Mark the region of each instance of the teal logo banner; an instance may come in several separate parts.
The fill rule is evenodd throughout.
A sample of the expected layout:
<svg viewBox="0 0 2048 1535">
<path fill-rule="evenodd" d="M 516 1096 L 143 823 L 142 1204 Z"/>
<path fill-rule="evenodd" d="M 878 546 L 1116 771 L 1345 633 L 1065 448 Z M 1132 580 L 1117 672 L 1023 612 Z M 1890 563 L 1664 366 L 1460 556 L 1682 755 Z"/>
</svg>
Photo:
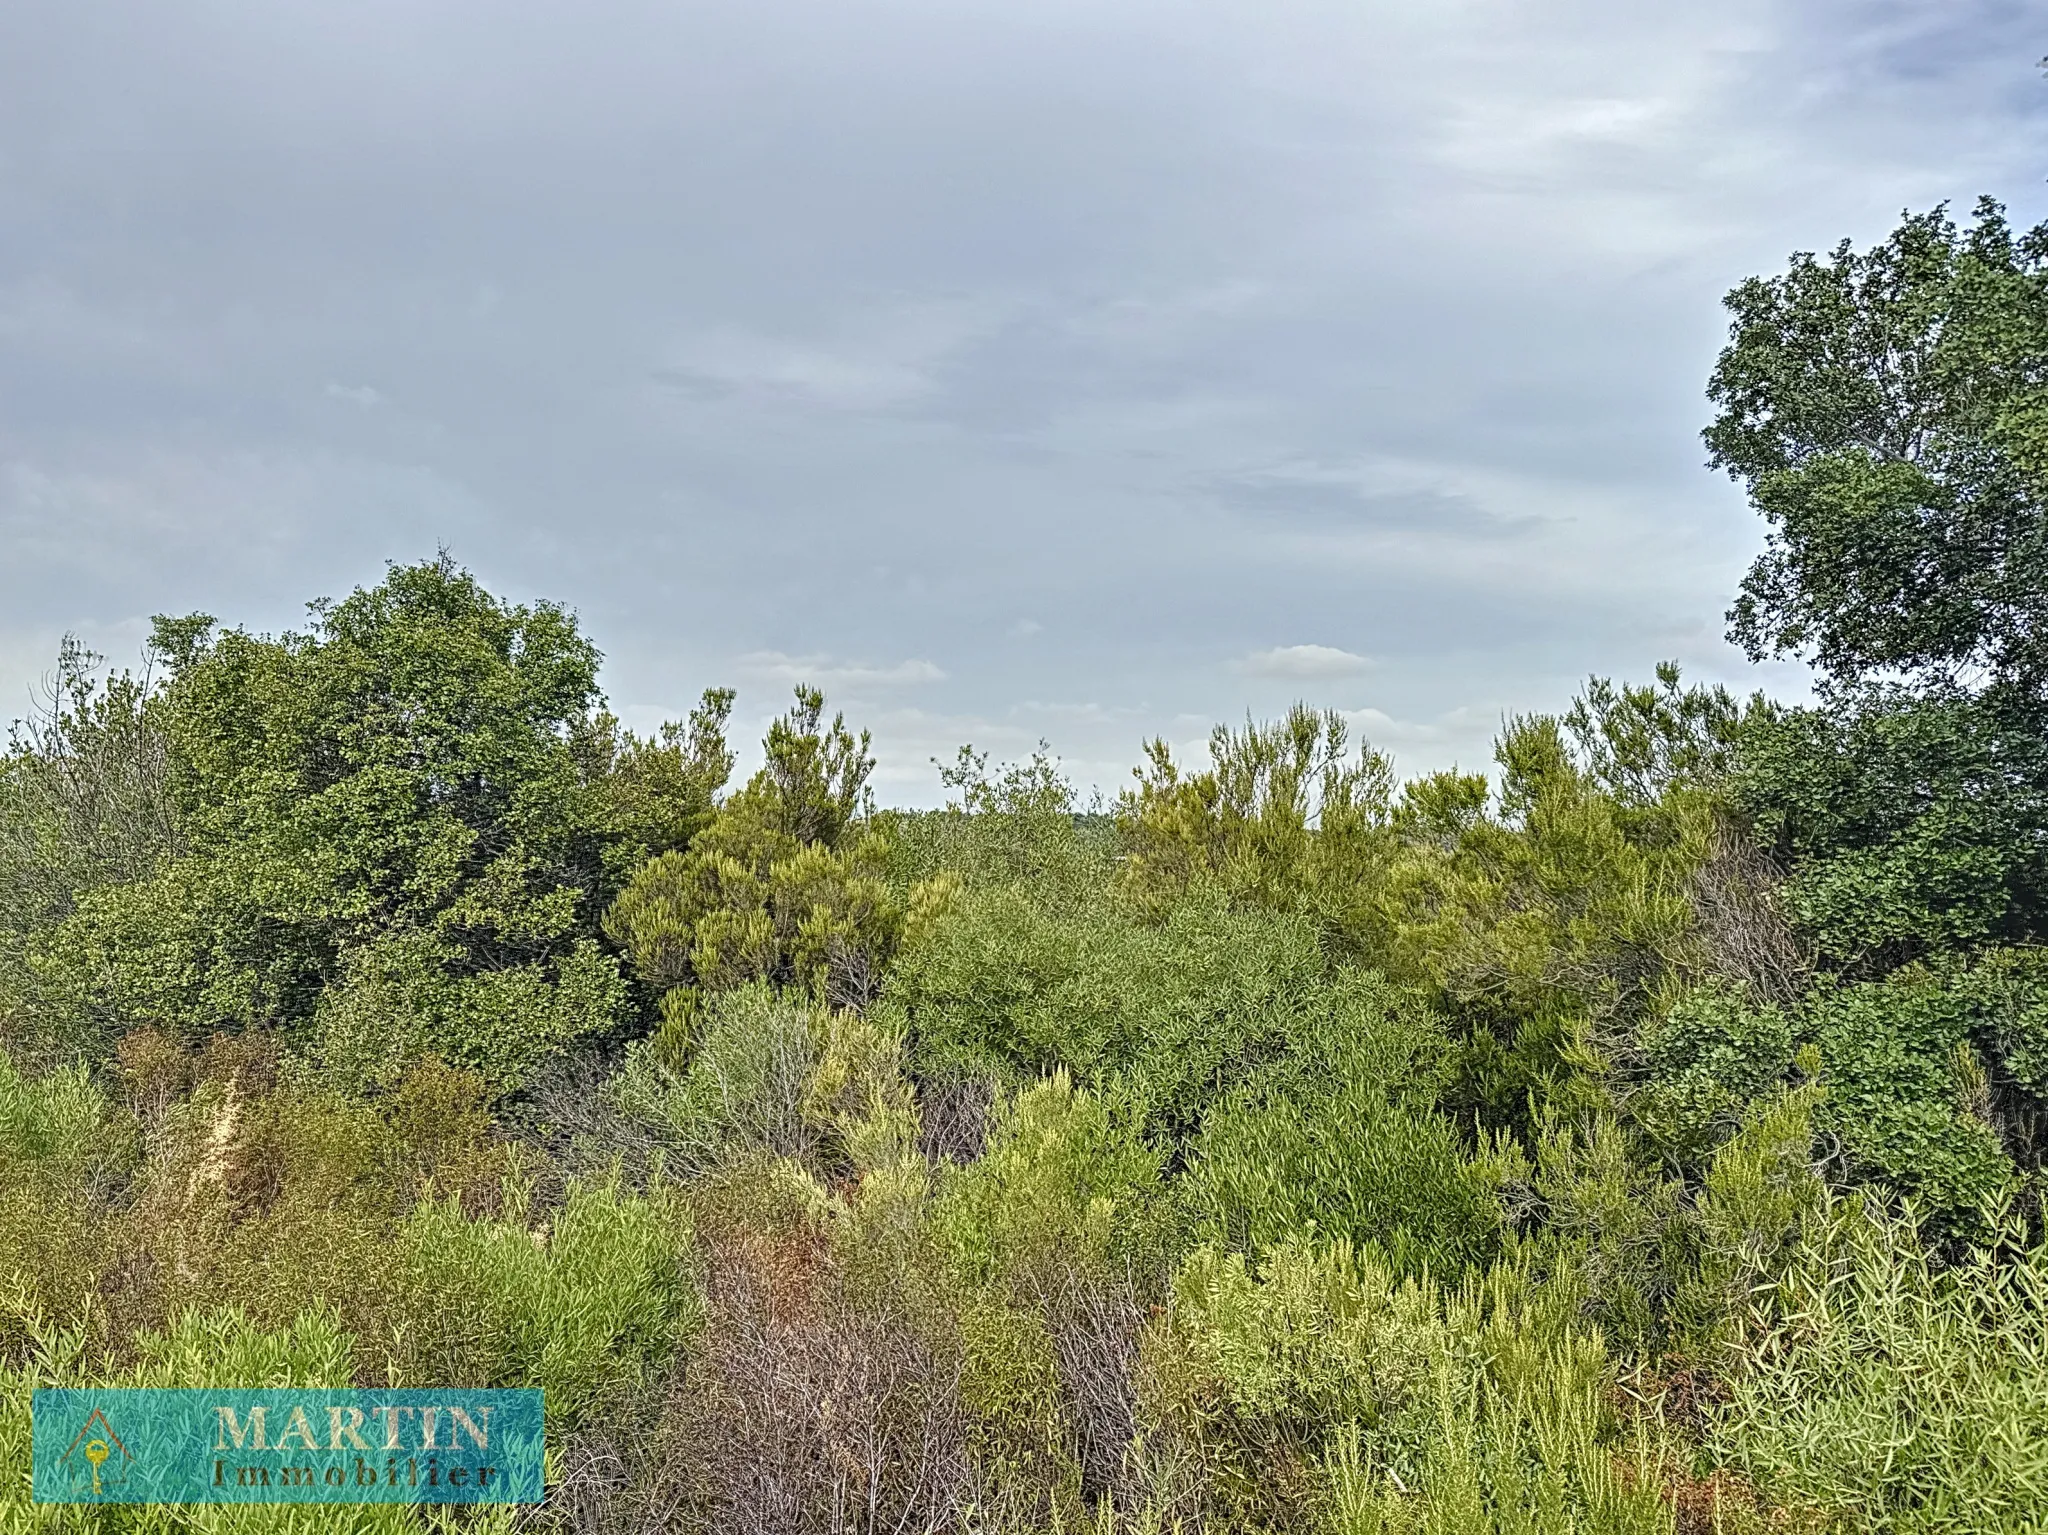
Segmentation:
<svg viewBox="0 0 2048 1535">
<path fill-rule="evenodd" d="M 39 1503 L 526 1503 L 542 1501 L 545 1487 L 542 1393 L 537 1390 L 163 1389 L 38 1389 L 32 1396 L 32 1498 Z"/>
</svg>

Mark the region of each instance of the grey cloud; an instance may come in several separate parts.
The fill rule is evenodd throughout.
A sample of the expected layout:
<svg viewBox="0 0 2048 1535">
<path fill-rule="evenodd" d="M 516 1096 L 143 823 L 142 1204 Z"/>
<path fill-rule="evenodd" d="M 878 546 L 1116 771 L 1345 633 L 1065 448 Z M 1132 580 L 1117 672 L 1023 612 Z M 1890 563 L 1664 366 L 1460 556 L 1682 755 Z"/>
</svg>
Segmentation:
<svg viewBox="0 0 2048 1535">
<path fill-rule="evenodd" d="M 1373 491 L 1339 477 L 1268 474 L 1228 478 L 1212 485 L 1210 493 L 1223 507 L 1271 517 L 1285 525 L 1346 529 L 1415 532 L 1458 537 L 1503 538 L 1530 530 L 1543 520 L 1537 516 L 1504 516 L 1485 509 L 1468 496 L 1436 490 Z"/>
</svg>

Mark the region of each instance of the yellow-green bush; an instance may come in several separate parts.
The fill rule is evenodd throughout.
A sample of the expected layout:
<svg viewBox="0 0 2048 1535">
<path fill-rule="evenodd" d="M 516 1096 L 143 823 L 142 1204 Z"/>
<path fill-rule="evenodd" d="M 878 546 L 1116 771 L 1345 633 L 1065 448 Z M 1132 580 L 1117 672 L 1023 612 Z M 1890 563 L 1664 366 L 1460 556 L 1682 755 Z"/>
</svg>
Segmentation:
<svg viewBox="0 0 2048 1535">
<path fill-rule="evenodd" d="M 941 1237 L 966 1275 L 981 1283 L 1007 1276 L 1030 1276 L 1056 1264 L 1092 1271 L 1158 1259 L 1162 1228 L 1160 1156 L 1145 1144 L 1128 1106 L 1076 1087 L 1064 1073 L 1057 1073 L 1006 1102 L 998 1113 L 985 1156 L 950 1176 L 935 1218 Z"/>
<path fill-rule="evenodd" d="M 2003 1222 L 2002 1243 L 1948 1267 L 1935 1261 L 1917 1221 L 1857 1195 L 1824 1210 L 1775 1286 L 1757 1298 L 1760 1324 L 1745 1341 L 1725 1399 L 1712 1412 L 1709 1449 L 1777 1498 L 1819 1508 L 1837 1529 L 1983 1534 L 2039 1528 L 2048 1480 L 2048 1252 L 2020 1221 Z"/>
<path fill-rule="evenodd" d="M 1623 1425 L 1608 1403 L 1613 1367 L 1598 1333 L 1579 1329 L 1571 1287 L 1533 1285 L 1525 1271 L 1504 1265 L 1449 1289 L 1426 1279 L 1397 1280 L 1383 1264 L 1340 1243 L 1318 1246 L 1288 1242 L 1252 1266 L 1243 1255 L 1204 1249 L 1191 1256 L 1175 1283 L 1171 1328 L 1156 1345 L 1154 1369 L 1174 1379 L 1173 1409 L 1211 1467 L 1211 1493 L 1228 1518 L 1313 1521 L 1335 1531 L 1487 1532 L 1517 1530 L 1659 1535 L 1673 1526 L 1662 1492 L 1664 1448 L 1648 1430 Z"/>
<path fill-rule="evenodd" d="M 314 1535 L 390 1535 L 457 1528 L 483 1535 L 501 1535 L 515 1527 L 512 1509 L 485 1509 L 457 1514 L 442 1510 L 370 1505 L 293 1508 L 254 1506 L 148 1505 L 85 1510 L 29 1503 L 30 1398 L 39 1387 L 96 1384 L 152 1387 L 206 1385 L 247 1387 L 346 1386 L 357 1378 L 352 1340 L 329 1311 L 312 1310 L 275 1329 L 258 1328 L 240 1309 L 183 1313 L 167 1330 L 136 1335 L 131 1365 L 111 1372 L 92 1357 L 83 1328 L 58 1325 L 29 1305 L 24 1290 L 6 1288 L 0 1279 L 0 1469 L 0 1528 L 9 1534 L 89 1528 L 104 1535 Z"/>
<path fill-rule="evenodd" d="M 546 1391 L 553 1442 L 627 1408 L 695 1333 L 701 1313 L 689 1214 L 674 1186 L 658 1182 L 643 1193 L 571 1182 L 559 1204 L 536 1202 L 517 1150 L 495 1139 L 482 1079 L 428 1061 L 378 1099 L 347 1098 L 309 1081 L 279 1080 L 276 1049 L 247 1040 L 218 1042 L 197 1055 L 141 1040 L 128 1054 L 133 1111 L 79 1070 L 59 1070 L 28 1081 L 0 1054 L 0 1439 L 11 1497 L 0 1517 L 21 1522 L 28 1393 L 39 1384 L 376 1384 L 533 1385 Z M 158 1510 L 119 1516 L 134 1530 L 320 1528 L 303 1514 Z M 390 1530 L 415 1527 L 403 1511 L 373 1511 L 335 1528 Z"/>
</svg>

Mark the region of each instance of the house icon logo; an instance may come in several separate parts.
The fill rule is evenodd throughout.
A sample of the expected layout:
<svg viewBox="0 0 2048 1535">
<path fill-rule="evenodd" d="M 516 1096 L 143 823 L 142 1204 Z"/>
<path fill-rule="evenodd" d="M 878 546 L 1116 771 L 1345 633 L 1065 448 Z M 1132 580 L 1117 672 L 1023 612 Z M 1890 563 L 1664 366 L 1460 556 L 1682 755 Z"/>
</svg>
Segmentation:
<svg viewBox="0 0 2048 1535">
<path fill-rule="evenodd" d="M 59 1461 L 70 1485 L 80 1492 L 89 1490 L 92 1497 L 98 1498 L 125 1482 L 134 1459 L 122 1440 L 112 1429 L 102 1410 L 95 1407 Z"/>
</svg>

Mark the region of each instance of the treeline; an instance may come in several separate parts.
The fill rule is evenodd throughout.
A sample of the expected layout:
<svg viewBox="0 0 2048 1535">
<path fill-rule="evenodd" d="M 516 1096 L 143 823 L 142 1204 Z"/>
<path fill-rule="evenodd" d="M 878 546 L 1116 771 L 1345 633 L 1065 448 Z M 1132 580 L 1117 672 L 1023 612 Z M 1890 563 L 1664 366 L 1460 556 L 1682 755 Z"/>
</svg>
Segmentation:
<svg viewBox="0 0 2048 1535">
<path fill-rule="evenodd" d="M 1507 721 L 1491 772 L 1410 778 L 1316 710 L 1215 732 L 1204 766 L 1156 744 L 1111 816 L 1081 815 L 1054 762 L 959 754 L 939 813 L 875 807 L 870 743 L 803 688 L 736 787 L 727 690 L 648 739 L 604 712 L 596 650 L 562 609 L 503 603 L 445 557 L 313 609 L 305 632 L 266 638 L 198 616 L 157 620 L 145 669 L 111 675 L 67 645 L 49 708 L 19 729 L 0 776 L 0 1514 L 10 1529 L 74 1527 L 27 1502 L 29 1393 L 60 1383 L 537 1385 L 547 1392 L 551 1498 L 533 1511 L 99 1509 L 89 1529 L 1572 1532 L 2033 1529 L 2048 1506 L 2048 1260 L 2041 1205 L 2048 1045 L 2048 228 L 2016 236 L 1988 203 L 1960 230 L 1940 211 L 1736 290 L 1706 441 L 1773 529 L 1730 620 L 1752 654 L 1809 657 L 1823 685 L 1806 708 L 1682 683 L 1590 684 L 1568 713 Z"/>
</svg>

